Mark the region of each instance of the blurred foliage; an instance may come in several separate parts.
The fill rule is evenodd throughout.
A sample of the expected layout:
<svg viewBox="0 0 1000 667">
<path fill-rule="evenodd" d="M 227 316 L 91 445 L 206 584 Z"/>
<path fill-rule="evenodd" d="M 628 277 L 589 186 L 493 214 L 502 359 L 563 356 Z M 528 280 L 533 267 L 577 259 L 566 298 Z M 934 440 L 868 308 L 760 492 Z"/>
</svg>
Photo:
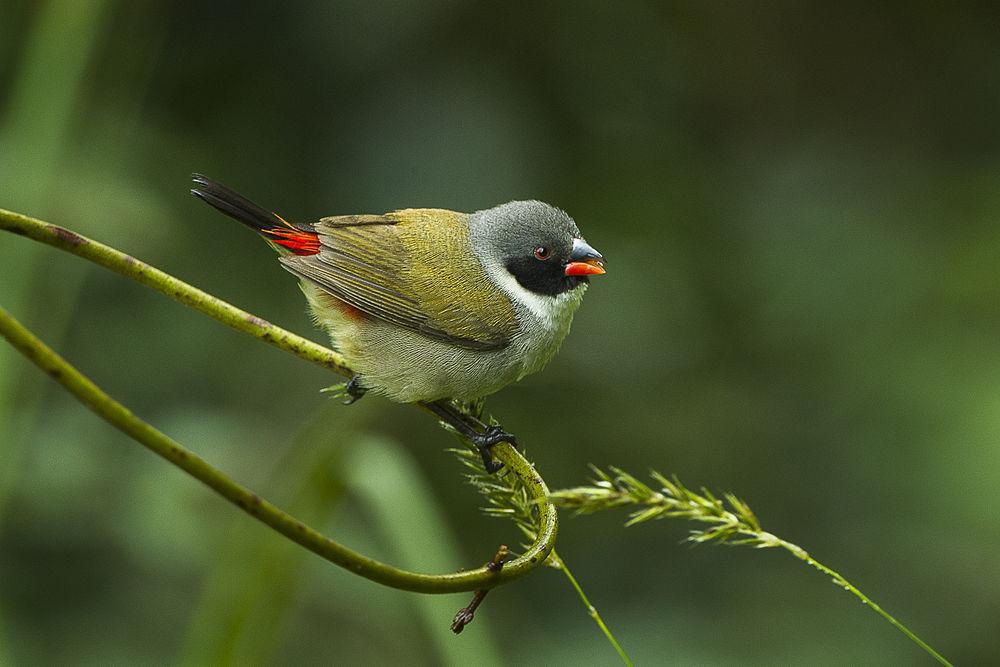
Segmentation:
<svg viewBox="0 0 1000 667">
<path fill-rule="evenodd" d="M 474 210 L 515 198 L 539 197 L 565 208 L 610 261 L 607 279 L 595 281 L 564 349 L 546 371 L 491 398 L 488 408 L 525 442 L 552 487 L 575 486 L 587 477 L 586 462 L 673 471 L 689 482 L 738 491 L 782 536 L 809 546 L 958 664 L 984 664 L 1000 656 L 997 491 L 1000 486 L 1000 225 L 1000 36 L 992 3 L 863 3 L 573 2 L 482 4 L 439 0 L 329 3 L 61 2 L 5 0 L 0 21 L 0 205 L 63 224 L 139 256 L 255 313 L 318 339 L 298 290 L 263 243 L 186 195 L 188 173 L 203 170 L 293 219 L 425 205 Z M 610 663 L 614 656 L 560 576 L 544 571 L 492 594 L 460 638 L 412 595 L 380 588 L 299 553 L 97 420 L 0 345 L 0 661 L 19 663 L 156 662 L 215 658 L 436 664 L 475 649 L 483 662 L 566 664 Z M 317 394 L 330 377 L 93 266 L 15 238 L 0 238 L 0 302 L 140 415 L 275 501 L 307 512 L 344 542 L 433 569 L 417 539 L 452 533 L 452 566 L 481 564 L 517 528 L 483 519 L 440 430 L 420 415 L 374 398 L 344 409 Z M 918 649 L 822 580 L 775 553 L 682 549 L 683 527 L 645 524 L 623 533 L 616 516 L 564 522 L 558 548 L 638 665 L 668 658 L 680 664 L 900 664 L 922 659 Z M 422 490 L 413 520 L 402 522 L 357 484 L 358 469 L 378 482 L 379 466 L 348 467 L 343 454 L 404 443 L 385 474 Z"/>
</svg>

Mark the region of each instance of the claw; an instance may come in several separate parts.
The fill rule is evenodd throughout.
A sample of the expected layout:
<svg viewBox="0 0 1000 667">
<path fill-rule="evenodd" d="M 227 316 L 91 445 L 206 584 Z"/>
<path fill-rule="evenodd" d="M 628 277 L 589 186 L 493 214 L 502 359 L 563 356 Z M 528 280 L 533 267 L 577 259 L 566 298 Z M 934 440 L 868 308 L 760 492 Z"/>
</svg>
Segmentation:
<svg viewBox="0 0 1000 667">
<path fill-rule="evenodd" d="M 336 384 L 321 390 L 321 392 L 331 394 L 331 398 L 342 399 L 342 404 L 346 405 L 350 405 L 360 399 L 366 394 L 367 390 L 360 385 L 360 375 L 355 374 L 348 382 Z"/>
<path fill-rule="evenodd" d="M 491 454 L 488 448 L 483 448 L 479 450 L 483 461 L 484 468 L 488 474 L 494 474 L 503 468 L 503 463 L 494 459 Z"/>
<path fill-rule="evenodd" d="M 512 434 L 506 431 L 500 425 L 490 425 L 485 432 L 476 438 L 476 446 L 482 448 L 490 448 L 502 442 L 507 442 L 516 448 L 518 447 L 516 437 Z"/>
<path fill-rule="evenodd" d="M 491 448 L 502 442 L 507 442 L 516 448 L 517 447 L 516 438 L 511 434 L 498 425 L 490 425 L 483 433 L 474 435 L 469 438 L 473 445 L 478 449 L 483 460 L 484 467 L 488 473 L 493 474 L 500 470 L 503 466 L 502 462 L 497 461 L 492 457 Z"/>
</svg>

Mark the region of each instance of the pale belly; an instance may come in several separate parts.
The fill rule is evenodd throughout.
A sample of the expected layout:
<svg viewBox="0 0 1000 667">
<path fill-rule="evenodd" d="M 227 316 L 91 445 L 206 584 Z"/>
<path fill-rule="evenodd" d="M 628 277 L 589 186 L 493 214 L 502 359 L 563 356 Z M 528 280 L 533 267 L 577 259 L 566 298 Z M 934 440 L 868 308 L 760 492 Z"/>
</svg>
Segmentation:
<svg viewBox="0 0 1000 667">
<path fill-rule="evenodd" d="M 472 399 L 492 394 L 507 385 L 543 368 L 557 351 L 569 330 L 578 299 L 569 304 L 562 316 L 527 328 L 533 333 L 513 336 L 510 344 L 502 349 L 485 351 L 462 348 L 374 319 L 354 317 L 328 307 L 316 309 L 311 286 L 303 286 L 317 319 L 329 332 L 334 345 L 359 375 L 361 385 L 373 393 L 380 394 L 399 402 L 429 401 L 444 398 Z M 521 313 L 522 317 L 531 317 L 530 313 Z"/>
</svg>

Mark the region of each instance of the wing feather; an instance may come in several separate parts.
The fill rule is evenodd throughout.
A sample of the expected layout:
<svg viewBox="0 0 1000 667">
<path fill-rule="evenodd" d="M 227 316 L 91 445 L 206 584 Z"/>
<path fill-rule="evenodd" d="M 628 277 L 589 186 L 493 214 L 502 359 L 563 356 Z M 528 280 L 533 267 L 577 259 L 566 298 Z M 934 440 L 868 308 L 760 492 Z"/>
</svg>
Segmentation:
<svg viewBox="0 0 1000 667">
<path fill-rule="evenodd" d="M 439 251 L 443 248 L 456 249 L 464 233 L 466 250 L 468 229 L 463 216 L 452 212 L 416 209 L 379 216 L 371 215 L 325 217 L 315 225 L 321 244 L 320 253 L 308 256 L 284 256 L 279 259 L 287 270 L 302 279 L 312 282 L 335 297 L 368 315 L 431 337 L 471 349 L 488 350 L 506 346 L 516 321 L 508 300 L 485 277 L 477 260 L 466 251 L 456 260 L 453 253 Z M 470 291 L 469 284 L 477 284 L 476 293 Z M 441 257 L 449 257 L 449 262 L 442 264 Z"/>
</svg>

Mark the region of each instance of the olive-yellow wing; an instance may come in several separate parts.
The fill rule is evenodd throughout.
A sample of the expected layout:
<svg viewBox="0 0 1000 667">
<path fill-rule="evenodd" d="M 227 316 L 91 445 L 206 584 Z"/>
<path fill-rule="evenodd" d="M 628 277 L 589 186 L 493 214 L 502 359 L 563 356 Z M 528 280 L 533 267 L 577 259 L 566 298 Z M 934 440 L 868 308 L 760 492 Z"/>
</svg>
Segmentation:
<svg viewBox="0 0 1000 667">
<path fill-rule="evenodd" d="M 481 350 L 499 349 L 507 345 L 518 324 L 508 298 L 487 277 L 469 244 L 467 215 L 439 209 L 408 209 L 381 215 L 340 216 L 324 218 L 314 225 L 321 244 L 320 252 L 311 256 L 285 255 L 279 259 L 290 272 L 317 285 L 336 298 L 372 317 L 466 348 Z"/>
</svg>

